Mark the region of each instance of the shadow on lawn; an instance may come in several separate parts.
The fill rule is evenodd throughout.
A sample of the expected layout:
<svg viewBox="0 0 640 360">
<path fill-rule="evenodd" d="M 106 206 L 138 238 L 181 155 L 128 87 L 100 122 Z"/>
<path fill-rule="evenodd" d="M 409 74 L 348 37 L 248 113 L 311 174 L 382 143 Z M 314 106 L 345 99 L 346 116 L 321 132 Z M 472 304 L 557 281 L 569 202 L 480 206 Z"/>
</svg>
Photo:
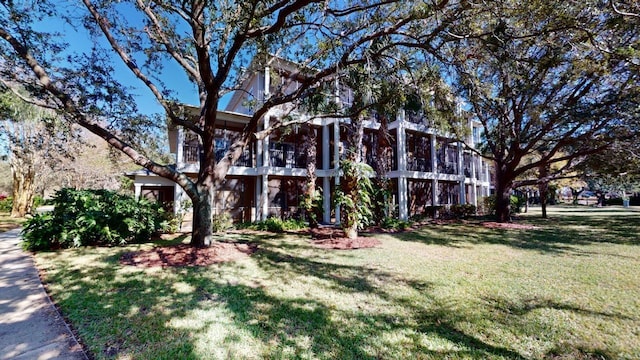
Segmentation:
<svg viewBox="0 0 640 360">
<path fill-rule="evenodd" d="M 533 336 L 551 330 L 527 322 L 526 312 L 537 307 L 550 307 L 579 312 L 589 312 L 574 306 L 546 301 L 511 304 L 489 299 L 480 306 L 501 310 L 505 315 L 504 323 L 496 324 L 489 311 L 478 312 L 474 304 L 447 303 L 435 295 L 435 284 L 386 272 L 371 266 L 338 264 L 340 257 L 350 257 L 349 253 L 314 249 L 304 241 L 285 241 L 279 236 L 241 234 L 230 237 L 229 241 L 259 243 L 258 251 L 250 258 L 264 274 L 253 282 L 224 280 L 239 264 L 230 263 L 203 268 L 164 269 L 156 276 L 136 268 L 122 269 L 118 262 L 119 254 L 109 253 L 88 266 L 74 265 L 70 262 L 49 272 L 49 282 L 66 284 L 56 300 L 96 358 L 166 358 L 193 359 L 214 357 L 196 348 L 196 339 L 205 336 L 214 322 L 245 331 L 263 346 L 258 358 L 329 358 L 352 359 L 405 358 L 418 356 L 441 358 L 454 357 L 481 359 L 490 358 L 523 359 L 523 355 L 507 347 L 484 340 L 479 334 L 484 327 L 503 326 Z M 480 228 L 464 237 L 460 235 L 459 225 L 437 227 L 433 232 L 444 235 L 438 240 L 444 245 L 463 246 L 470 241 L 504 243 L 522 247 L 510 232 Z M 278 294 L 269 284 L 286 284 L 296 278 L 308 279 L 312 285 L 345 298 L 345 304 L 332 302 L 301 290 L 297 295 Z M 576 240 L 577 234 L 565 234 L 551 242 L 548 233 L 532 234 L 527 230 L 527 243 L 543 243 L 532 248 L 542 251 L 562 251 L 562 246 Z M 210 311 L 217 308 L 227 309 L 233 316 L 226 318 L 212 318 L 193 327 L 172 327 L 171 320 L 192 318 L 194 311 Z M 243 340 L 232 332 L 226 332 L 220 346 L 230 346 Z M 374 304 L 364 302 L 354 304 L 353 296 L 373 299 Z M 435 235 L 427 231 L 422 241 L 411 237 L 405 240 L 426 242 Z M 91 254 L 96 249 L 80 249 L 77 254 Z M 177 291 L 176 284 L 185 284 L 188 291 Z M 436 339 L 437 346 L 425 344 L 425 339 Z M 475 332 L 465 331 L 471 322 Z M 603 316 L 616 316 L 616 314 L 595 314 Z"/>
<path fill-rule="evenodd" d="M 522 299 L 516 302 L 510 299 L 506 299 L 497 297 L 484 297 L 483 300 L 492 307 L 506 314 L 511 314 L 521 316 L 536 310 L 543 309 L 551 309 L 556 310 L 569 311 L 583 315 L 624 320 L 637 320 L 637 318 L 631 317 L 620 313 L 612 312 L 605 312 L 592 310 L 583 308 L 577 305 L 566 302 L 559 302 L 555 300 L 547 298 L 534 297 Z"/>
<path fill-rule="evenodd" d="M 481 222 L 456 223 L 441 225 L 427 225 L 415 231 L 393 234 L 389 235 L 403 241 L 416 241 L 431 245 L 438 245 L 454 247 L 467 247 L 471 244 L 497 244 L 546 253 L 572 253 L 577 255 L 584 254 L 584 250 L 576 249 L 576 245 L 588 245 L 600 243 L 607 243 L 631 245 L 640 245 L 640 239 L 637 235 L 640 230 L 640 217 L 635 214 L 626 213 L 613 215 L 603 215 L 595 212 L 588 216 L 565 215 L 549 219 L 528 218 L 524 223 L 537 226 L 537 229 L 495 229 L 484 227 Z"/>
<path fill-rule="evenodd" d="M 495 358 L 524 359 L 521 355 L 508 349 L 490 344 L 459 329 L 458 324 L 466 321 L 464 314 L 459 312 L 457 308 L 439 304 L 433 306 L 432 284 L 414 280 L 408 280 L 370 267 L 345 265 L 282 253 L 281 249 L 262 244 L 253 256 L 260 268 L 266 272 L 272 281 L 287 281 L 294 277 L 316 278 L 321 280 L 320 286 L 347 299 L 347 304 L 323 301 L 303 292 L 296 298 L 276 295 L 260 284 L 253 286 L 205 281 L 205 278 L 191 284 L 213 301 L 218 301 L 234 313 L 233 320 L 236 327 L 244 328 L 262 343 L 272 345 L 261 357 L 272 358 L 321 358 L 354 359 L 405 358 L 418 356 L 457 357 L 484 359 L 488 357 Z M 352 295 L 357 293 L 369 294 L 378 302 L 383 301 L 386 305 L 380 309 L 364 301 L 354 306 L 350 305 Z M 389 286 L 402 286 L 420 293 L 425 301 L 408 300 L 395 293 Z M 422 336 L 451 344 L 451 346 L 430 346 L 421 340 Z M 406 338 L 397 343 L 386 343 L 385 335 L 402 336 L 407 333 Z M 187 271 L 200 271 L 195 268 Z"/>
<path fill-rule="evenodd" d="M 168 322 L 173 318 L 185 316 L 187 311 L 197 306 L 201 300 L 201 294 L 177 293 L 171 284 L 155 276 L 145 276 L 144 272 L 139 271 L 117 274 L 119 253 L 117 256 L 107 256 L 97 261 L 105 266 L 74 266 L 69 263 L 46 273 L 47 284 L 63 283 L 65 287 L 54 299 L 81 339 L 84 345 L 95 358 L 109 359 L 116 358 L 151 358 L 161 353 L 164 358 L 197 359 L 193 346 L 190 341 L 183 341 L 191 336 L 188 331 L 167 327 Z M 91 252 L 91 248 L 77 250 Z"/>
</svg>

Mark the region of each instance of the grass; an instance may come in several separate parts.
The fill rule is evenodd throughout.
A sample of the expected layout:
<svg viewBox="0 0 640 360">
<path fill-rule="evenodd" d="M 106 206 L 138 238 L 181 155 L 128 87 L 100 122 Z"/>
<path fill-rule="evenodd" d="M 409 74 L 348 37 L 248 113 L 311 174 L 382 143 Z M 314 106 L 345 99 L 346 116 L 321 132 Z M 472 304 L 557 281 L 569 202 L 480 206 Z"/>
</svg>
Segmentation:
<svg viewBox="0 0 640 360">
<path fill-rule="evenodd" d="M 381 236 L 381 247 L 354 251 L 322 250 L 310 246 L 307 239 L 290 235 L 266 235 L 228 234 L 219 241 L 250 241 L 259 244 L 259 251 L 245 260 L 202 268 L 141 269 L 119 265 L 118 258 L 125 251 L 152 246 L 145 245 L 122 248 L 87 248 L 37 254 L 37 263 L 46 273 L 47 287 L 94 357 L 100 359 L 463 359 L 640 359 L 640 277 L 636 276 L 640 265 L 640 212 L 579 207 L 550 208 L 550 220 L 537 219 L 535 211 L 522 220 L 540 227 L 535 230 L 511 230 L 489 229 L 473 223 L 429 226 L 415 232 Z"/>
<path fill-rule="evenodd" d="M 19 227 L 26 220 L 23 218 L 12 218 L 9 213 L 1 212 L 0 213 L 0 233 Z"/>
</svg>

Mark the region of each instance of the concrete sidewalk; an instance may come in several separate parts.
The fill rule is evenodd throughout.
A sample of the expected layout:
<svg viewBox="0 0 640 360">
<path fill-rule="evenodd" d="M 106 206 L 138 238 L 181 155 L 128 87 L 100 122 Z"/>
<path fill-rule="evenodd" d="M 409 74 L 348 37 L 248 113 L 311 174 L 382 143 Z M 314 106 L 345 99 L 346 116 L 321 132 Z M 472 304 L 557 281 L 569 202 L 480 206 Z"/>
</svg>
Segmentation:
<svg viewBox="0 0 640 360">
<path fill-rule="evenodd" d="M 56 309 L 50 301 L 41 283 L 32 259 L 30 255 L 22 250 L 20 246 L 20 229 L 15 229 L 0 234 L 0 359 L 88 359 L 85 354 Z"/>
</svg>

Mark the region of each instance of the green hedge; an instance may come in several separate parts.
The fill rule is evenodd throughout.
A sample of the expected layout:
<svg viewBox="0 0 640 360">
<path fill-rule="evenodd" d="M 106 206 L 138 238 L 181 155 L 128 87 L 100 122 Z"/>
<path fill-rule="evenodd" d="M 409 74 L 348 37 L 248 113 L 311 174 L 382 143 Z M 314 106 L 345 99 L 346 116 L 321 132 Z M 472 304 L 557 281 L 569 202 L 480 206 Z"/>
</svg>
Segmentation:
<svg viewBox="0 0 640 360">
<path fill-rule="evenodd" d="M 303 229 L 309 226 L 302 220 L 294 219 L 290 219 L 284 220 L 278 217 L 270 217 L 263 221 L 259 221 L 251 223 L 238 224 L 238 228 L 249 229 L 261 231 L 267 231 L 271 232 L 280 233 L 287 231 Z"/>
<path fill-rule="evenodd" d="M 143 199 L 138 201 L 131 197 L 106 190 L 86 190 L 62 189 L 56 193 L 53 199 L 54 210 L 50 213 L 38 214 L 26 222 L 23 232 L 24 245 L 27 250 L 38 250 L 64 248 L 93 245 L 121 245 L 132 242 L 147 241 L 151 235 L 161 230 L 168 222 L 168 218 L 159 205 Z"/>
<path fill-rule="evenodd" d="M 475 215 L 477 210 L 475 205 L 471 204 L 458 204 L 450 206 L 450 211 L 453 217 L 457 219 L 466 219 L 471 217 Z"/>
</svg>

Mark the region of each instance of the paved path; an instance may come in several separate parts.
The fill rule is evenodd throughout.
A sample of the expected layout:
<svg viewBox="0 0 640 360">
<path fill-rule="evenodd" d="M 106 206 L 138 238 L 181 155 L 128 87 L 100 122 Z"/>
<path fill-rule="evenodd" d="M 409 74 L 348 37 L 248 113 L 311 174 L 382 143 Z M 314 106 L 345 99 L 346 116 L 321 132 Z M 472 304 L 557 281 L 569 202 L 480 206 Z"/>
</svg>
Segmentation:
<svg viewBox="0 0 640 360">
<path fill-rule="evenodd" d="M 85 360 L 87 357 L 46 294 L 40 280 L 32 259 L 30 255 L 22 250 L 20 246 L 19 228 L 0 234 L 0 359 L 34 359 Z"/>
</svg>

